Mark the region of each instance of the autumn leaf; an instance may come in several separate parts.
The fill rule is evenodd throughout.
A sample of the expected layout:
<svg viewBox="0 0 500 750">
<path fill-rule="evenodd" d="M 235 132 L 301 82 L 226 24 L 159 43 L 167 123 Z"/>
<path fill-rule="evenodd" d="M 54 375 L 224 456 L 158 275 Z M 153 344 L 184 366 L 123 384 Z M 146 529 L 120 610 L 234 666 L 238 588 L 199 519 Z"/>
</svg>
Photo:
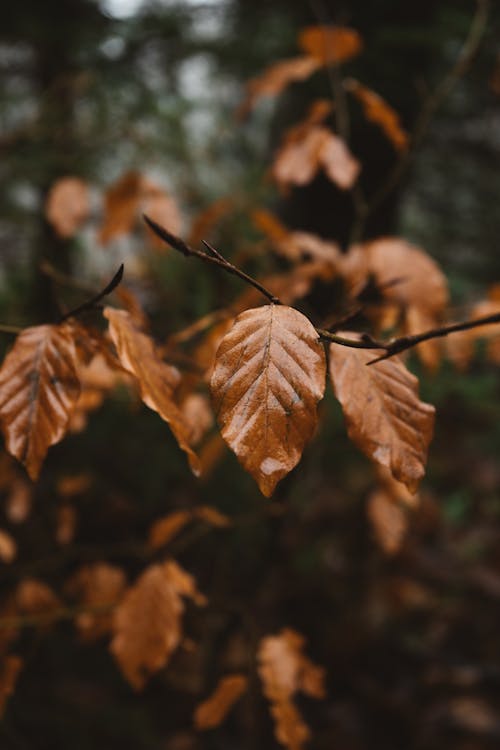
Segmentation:
<svg viewBox="0 0 500 750">
<path fill-rule="evenodd" d="M 358 349 L 332 344 L 330 348 L 330 373 L 335 393 L 343 408 L 349 436 L 360 449 L 373 460 L 389 468 L 395 479 L 405 484 L 414 493 L 424 474 L 428 448 L 433 432 L 435 408 L 418 399 L 418 381 L 396 356 L 369 366 L 368 362 L 374 358 L 374 351 Z M 355 339 L 356 334 L 344 334 Z"/>
<path fill-rule="evenodd" d="M 382 550 L 389 556 L 396 554 L 401 547 L 408 528 L 408 518 L 404 508 L 398 503 L 387 489 L 380 487 L 369 496 L 367 506 L 367 514 L 372 526 L 375 537 Z"/>
<path fill-rule="evenodd" d="M 247 85 L 247 93 L 237 112 L 239 118 L 245 117 L 251 110 L 262 96 L 276 96 L 292 82 L 304 80 L 311 76 L 320 66 L 320 62 L 310 56 L 302 56 L 281 61 L 268 67 L 261 75 L 250 80 Z"/>
<path fill-rule="evenodd" d="M 132 230 L 136 222 L 143 181 L 142 175 L 135 171 L 130 171 L 121 176 L 117 181 L 110 186 L 105 195 L 104 219 L 99 234 L 100 243 L 106 244 L 120 235 L 127 234 Z"/>
<path fill-rule="evenodd" d="M 191 428 L 174 399 L 173 391 L 179 380 L 179 374 L 177 370 L 163 361 L 156 353 L 154 343 L 151 338 L 136 328 L 128 312 L 107 307 L 103 313 L 109 322 L 109 331 L 122 366 L 137 378 L 143 402 L 150 408 L 158 413 L 168 424 L 179 446 L 187 455 L 193 474 L 200 474 L 200 463 L 189 442 Z"/>
<path fill-rule="evenodd" d="M 27 328 L 18 336 L 13 347 L 6 357 L 0 370 L 0 420 L 7 450 L 23 463 L 32 479 L 36 480 L 49 447 L 62 439 L 67 431 L 71 415 L 81 390 L 77 373 L 77 353 L 70 325 L 57 325 L 44 325 Z"/>
<path fill-rule="evenodd" d="M 222 723 L 230 710 L 246 689 L 248 681 L 244 675 L 234 674 L 222 677 L 216 688 L 209 698 L 197 706 L 194 715 L 194 725 L 199 730 L 213 729 Z"/>
<path fill-rule="evenodd" d="M 89 611 L 83 611 L 75 615 L 75 624 L 82 638 L 86 641 L 93 641 L 110 632 L 112 628 L 113 618 L 113 609 L 118 603 L 126 586 L 125 574 L 118 566 L 100 562 L 81 567 L 68 583 L 67 588 L 68 592 L 77 598 L 82 607 L 86 607 Z"/>
<path fill-rule="evenodd" d="M 174 198 L 164 189 L 149 180 L 145 180 L 142 189 L 142 195 L 141 208 L 142 212 L 159 224 L 167 229 L 173 234 L 178 235 L 182 233 L 182 219 L 178 205 Z M 145 224 L 146 234 L 149 240 L 156 249 L 164 251 L 166 247 L 164 242 Z"/>
<path fill-rule="evenodd" d="M 263 494 L 270 497 L 276 485 L 299 461 L 304 447 L 313 434 L 317 423 L 317 403 L 323 396 L 325 381 L 325 361 L 323 348 L 311 323 L 299 312 L 286 306 L 266 305 L 241 313 L 220 344 L 211 381 L 211 389 L 216 412 L 223 436 L 243 466 L 256 480 Z"/>
<path fill-rule="evenodd" d="M 15 559 L 17 552 L 17 546 L 15 541 L 11 535 L 5 530 L 0 528 L 0 561 L 4 563 L 11 563 Z"/>
<path fill-rule="evenodd" d="M 8 699 L 13 694 L 19 674 L 23 665 L 22 659 L 15 655 L 8 655 L 2 662 L 0 669 L 0 719 L 3 717 Z"/>
<path fill-rule="evenodd" d="M 263 685 L 263 691 L 270 704 L 270 710 L 274 720 L 276 739 L 289 750 L 301 750 L 310 738 L 310 731 L 293 701 L 294 695 L 300 691 L 318 699 L 324 697 L 324 670 L 311 662 L 303 653 L 305 638 L 292 629 L 284 629 L 278 635 L 264 637 L 260 642 L 257 655 L 259 675 Z"/>
<path fill-rule="evenodd" d="M 183 597 L 189 597 L 202 606 L 206 600 L 197 590 L 194 579 L 173 560 L 147 568 L 137 581 L 126 593 L 115 613 L 113 625 L 114 637 L 111 644 L 111 652 L 117 661 L 124 676 L 136 691 L 142 689 L 151 675 L 165 666 L 182 640 L 182 616 L 184 609 Z"/>
<path fill-rule="evenodd" d="M 345 89 L 353 94 L 361 104 L 366 118 L 379 126 L 389 140 L 398 151 L 405 151 L 408 147 L 409 140 L 408 135 L 401 125 L 399 116 L 395 110 L 380 96 L 354 79 L 349 78 L 344 83 Z"/>
<path fill-rule="evenodd" d="M 325 240 L 312 233 L 299 231 L 291 231 L 270 212 L 263 209 L 258 209 L 252 212 L 252 220 L 255 225 L 270 241 L 277 252 L 293 262 L 300 262 L 306 259 L 325 263 L 336 269 L 341 259 L 341 250 L 339 245 L 333 241 Z"/>
<path fill-rule="evenodd" d="M 202 505 L 189 510 L 182 510 L 174 511 L 154 522 L 150 530 L 148 543 L 151 549 L 159 549 L 167 544 L 189 523 L 194 520 L 200 520 L 212 526 L 219 528 L 223 528 L 230 525 L 230 519 L 213 507 Z"/>
<path fill-rule="evenodd" d="M 310 26 L 303 29 L 298 36 L 298 44 L 302 51 L 309 55 L 323 65 L 336 64 L 344 62 L 359 54 L 362 48 L 362 40 L 360 34 L 354 29 L 347 27 L 320 25 L 322 26 Z"/>
<path fill-rule="evenodd" d="M 90 210 L 89 190 L 87 184 L 78 177 L 63 177 L 54 183 L 48 193 L 45 208 L 45 213 L 47 220 L 53 227 L 56 233 L 63 239 L 71 238 L 89 216 Z"/>
</svg>

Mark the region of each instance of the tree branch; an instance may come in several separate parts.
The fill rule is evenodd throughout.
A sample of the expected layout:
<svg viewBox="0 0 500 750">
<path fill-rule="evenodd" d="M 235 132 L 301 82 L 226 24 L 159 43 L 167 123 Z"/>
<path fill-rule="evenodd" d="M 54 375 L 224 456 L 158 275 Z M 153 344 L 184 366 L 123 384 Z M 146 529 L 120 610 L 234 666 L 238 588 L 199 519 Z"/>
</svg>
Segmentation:
<svg viewBox="0 0 500 750">
<path fill-rule="evenodd" d="M 95 308 L 98 303 L 106 296 L 112 293 L 114 290 L 120 283 L 123 277 L 124 269 L 124 265 L 123 262 L 111 280 L 103 290 L 89 300 L 65 314 L 61 317 L 59 322 L 61 323 L 70 318 L 78 316 L 82 313 Z"/>
</svg>

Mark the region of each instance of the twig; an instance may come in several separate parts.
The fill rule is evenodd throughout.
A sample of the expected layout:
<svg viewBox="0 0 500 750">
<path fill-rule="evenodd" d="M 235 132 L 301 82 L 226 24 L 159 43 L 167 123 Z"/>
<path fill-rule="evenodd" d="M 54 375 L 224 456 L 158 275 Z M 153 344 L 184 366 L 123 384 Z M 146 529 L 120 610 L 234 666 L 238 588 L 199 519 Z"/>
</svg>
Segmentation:
<svg viewBox="0 0 500 750">
<path fill-rule="evenodd" d="M 124 269 L 124 265 L 123 262 L 111 280 L 103 290 L 89 300 L 65 314 L 61 317 L 59 323 L 63 322 L 71 317 L 76 317 L 82 313 L 95 308 L 102 299 L 113 292 L 115 288 L 119 285 L 123 277 Z"/>
<path fill-rule="evenodd" d="M 385 342 L 376 340 L 369 333 L 362 333 L 359 339 L 350 339 L 322 328 L 315 328 L 320 338 L 326 341 L 348 347 L 373 350 L 383 350 L 384 354 L 368 363 L 372 364 L 400 353 L 415 346 L 424 341 L 446 336 L 452 333 L 500 322 L 500 312 L 477 319 L 452 324 L 410 336 L 405 336 Z M 192 256 L 197 257 L 206 262 L 212 263 L 237 276 L 258 290 L 274 304 L 281 304 L 279 300 L 255 279 L 224 259 L 222 255 L 209 246 L 217 255 L 212 256 L 189 247 L 182 239 L 172 234 L 145 216 L 145 220 L 151 228 L 162 240 L 188 257 Z"/>
<path fill-rule="evenodd" d="M 3 333 L 16 335 L 20 334 L 23 330 L 23 328 L 18 326 L 11 325 L 5 324 L 0 324 L 0 333 Z"/>
<path fill-rule="evenodd" d="M 465 73 L 472 59 L 477 51 L 486 27 L 489 8 L 489 0 L 477 0 L 477 8 L 467 36 L 453 65 L 431 94 L 427 97 L 417 118 L 409 147 L 401 156 L 389 173 L 387 178 L 373 195 L 365 206 L 356 229 L 356 236 L 353 240 L 360 239 L 366 220 L 380 205 L 393 190 L 410 164 L 427 131 L 428 127 L 433 115 L 458 81 Z"/>
<path fill-rule="evenodd" d="M 216 251 L 217 255 L 208 255 L 207 253 L 192 248 L 180 238 L 174 235 L 145 215 L 143 217 L 145 221 L 154 233 L 167 244 L 187 257 L 197 257 L 206 262 L 219 266 L 229 273 L 238 277 L 255 288 L 269 300 L 273 304 L 281 304 L 280 300 L 255 279 L 242 271 L 224 258 Z M 214 249 L 207 245 L 213 253 Z"/>
</svg>

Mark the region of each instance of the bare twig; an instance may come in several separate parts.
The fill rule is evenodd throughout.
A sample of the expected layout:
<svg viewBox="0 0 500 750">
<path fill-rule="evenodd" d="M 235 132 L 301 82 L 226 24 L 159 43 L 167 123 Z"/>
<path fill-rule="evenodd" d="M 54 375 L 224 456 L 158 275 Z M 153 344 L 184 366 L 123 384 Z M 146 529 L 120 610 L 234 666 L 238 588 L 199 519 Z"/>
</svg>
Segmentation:
<svg viewBox="0 0 500 750">
<path fill-rule="evenodd" d="M 377 340 L 367 333 L 362 333 L 359 339 L 350 339 L 323 328 L 316 328 L 319 337 L 325 341 L 352 348 L 375 350 L 383 350 L 384 354 L 368 363 L 372 364 L 400 353 L 428 340 L 446 336 L 452 333 L 500 322 L 500 312 L 481 318 L 452 324 L 410 336 L 404 336 L 386 342 Z M 151 228 L 162 240 L 188 257 L 192 256 L 197 257 L 204 261 L 217 265 L 226 271 L 237 276 L 250 285 L 257 289 L 274 304 L 281 304 L 277 298 L 258 281 L 224 259 L 220 253 L 206 243 L 214 254 L 213 256 L 189 247 L 182 239 L 172 234 L 145 216 L 143 217 Z"/>
<path fill-rule="evenodd" d="M 95 308 L 102 299 L 113 292 L 115 288 L 119 285 L 123 277 L 124 269 L 124 265 L 123 262 L 111 280 L 103 290 L 87 301 L 65 314 L 60 319 L 61 323 L 70 318 L 75 317 L 85 312 Z"/>
<path fill-rule="evenodd" d="M 281 304 L 280 300 L 255 279 L 242 271 L 227 260 L 210 246 L 205 243 L 215 255 L 209 255 L 202 251 L 192 248 L 180 238 L 174 235 L 145 215 L 144 219 L 154 233 L 167 244 L 187 257 L 196 257 L 206 262 L 219 266 L 229 273 L 238 277 L 255 288 L 269 300 L 272 304 Z"/>
</svg>

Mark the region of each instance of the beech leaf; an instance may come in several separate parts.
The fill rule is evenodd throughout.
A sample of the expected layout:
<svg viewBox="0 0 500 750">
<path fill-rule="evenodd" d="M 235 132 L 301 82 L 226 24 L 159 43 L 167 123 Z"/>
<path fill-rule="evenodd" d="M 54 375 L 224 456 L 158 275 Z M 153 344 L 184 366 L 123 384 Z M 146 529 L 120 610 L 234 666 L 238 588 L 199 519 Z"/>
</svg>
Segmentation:
<svg viewBox="0 0 500 750">
<path fill-rule="evenodd" d="M 358 349 L 332 344 L 330 348 L 330 373 L 335 393 L 342 406 L 346 420 L 349 437 L 371 459 L 390 469 L 394 478 L 406 485 L 414 493 L 424 474 L 428 448 L 433 432 L 435 410 L 433 406 L 418 400 L 418 379 L 395 357 L 367 366 L 368 362 L 374 358 L 374 351 Z M 348 337 L 355 338 L 356 334 L 348 333 Z"/>
<path fill-rule="evenodd" d="M 366 118 L 380 127 L 388 139 L 398 151 L 403 152 L 408 148 L 408 135 L 401 125 L 399 116 L 395 110 L 379 95 L 354 79 L 347 79 L 344 84 L 345 88 L 353 94 L 361 104 Z"/>
<path fill-rule="evenodd" d="M 179 380 L 178 370 L 164 362 L 156 353 L 153 340 L 148 336 L 137 329 L 129 312 L 106 307 L 103 314 L 109 320 L 109 332 L 122 365 L 127 371 L 134 375 L 138 382 L 143 402 L 150 408 L 158 413 L 168 424 L 179 446 L 187 455 L 193 474 L 200 474 L 200 462 L 190 445 L 191 426 L 174 400 L 173 391 Z"/>
<path fill-rule="evenodd" d="M 212 395 L 222 435 L 243 466 L 255 479 L 264 495 L 270 496 L 276 485 L 299 461 L 304 447 L 313 434 L 317 423 L 317 403 L 323 397 L 325 382 L 325 357 L 317 333 L 308 319 L 296 310 L 286 306 L 266 305 L 245 311 L 237 317 L 233 326 L 223 339 L 218 349 L 211 384 Z"/>
<path fill-rule="evenodd" d="M 80 386 L 77 374 L 77 353 L 70 325 L 44 325 L 26 328 L 18 337 L 13 347 L 6 357 L 0 370 L 0 420 L 7 450 L 25 465 L 27 472 L 33 480 L 37 479 L 40 469 L 49 447 L 62 439 L 67 431 L 70 418 L 80 392 Z"/>
<path fill-rule="evenodd" d="M 88 185 L 78 177 L 64 177 L 54 182 L 48 194 L 45 209 L 46 219 L 53 227 L 56 233 L 63 239 L 71 238 L 90 215 L 90 202 Z"/>
<path fill-rule="evenodd" d="M 324 65 L 341 63 L 357 55 L 362 50 L 362 38 L 356 30 L 348 27 L 320 25 L 322 26 L 310 26 L 303 29 L 300 33 L 298 39 L 299 47 L 307 54 L 316 59 Z"/>
<path fill-rule="evenodd" d="M 116 611 L 113 625 L 114 637 L 110 648 L 128 682 L 138 691 L 143 688 L 149 676 L 165 666 L 182 639 L 182 616 L 184 609 L 183 596 L 190 597 L 198 604 L 205 605 L 205 599 L 197 590 L 194 579 L 173 560 L 148 567 L 133 586 L 128 590 Z"/>
<path fill-rule="evenodd" d="M 197 706 L 194 715 L 194 724 L 197 729 L 202 730 L 215 728 L 221 724 L 232 707 L 241 696 L 247 686 L 248 681 L 245 676 L 237 674 L 232 674 L 221 678 L 214 692 L 203 702 Z"/>
</svg>

